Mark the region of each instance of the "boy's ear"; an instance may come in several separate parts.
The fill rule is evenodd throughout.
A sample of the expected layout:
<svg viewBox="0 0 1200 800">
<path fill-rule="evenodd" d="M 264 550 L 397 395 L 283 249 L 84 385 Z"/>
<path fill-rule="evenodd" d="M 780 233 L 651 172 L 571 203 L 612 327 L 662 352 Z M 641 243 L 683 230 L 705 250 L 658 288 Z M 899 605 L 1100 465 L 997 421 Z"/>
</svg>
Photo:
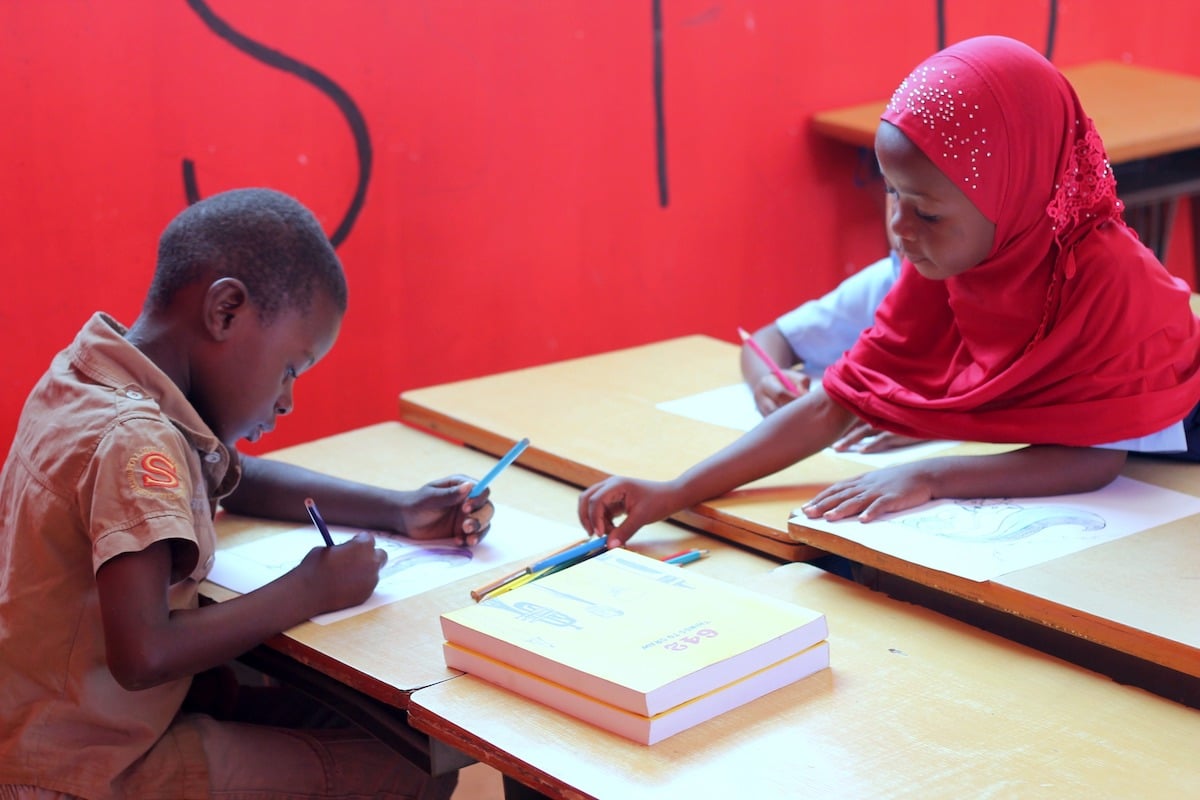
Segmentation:
<svg viewBox="0 0 1200 800">
<path fill-rule="evenodd" d="M 248 291 L 243 282 L 235 278 L 223 277 L 211 283 L 205 294 L 203 308 L 203 323 L 208 334 L 218 341 L 226 341 L 242 318 L 254 313 L 249 300 Z"/>
</svg>

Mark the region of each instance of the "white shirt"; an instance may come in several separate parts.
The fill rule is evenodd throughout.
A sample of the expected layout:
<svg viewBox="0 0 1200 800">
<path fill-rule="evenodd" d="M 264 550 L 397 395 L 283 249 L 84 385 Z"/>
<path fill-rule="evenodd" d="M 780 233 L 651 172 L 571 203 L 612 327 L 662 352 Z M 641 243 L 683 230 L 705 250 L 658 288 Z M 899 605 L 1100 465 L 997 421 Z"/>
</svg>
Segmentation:
<svg viewBox="0 0 1200 800">
<path fill-rule="evenodd" d="M 873 324 L 876 309 L 899 276 L 900 258 L 894 253 L 853 274 L 824 296 L 807 302 L 778 318 L 775 325 L 804 364 L 806 374 L 818 378 L 856 342 L 860 334 Z"/>
</svg>

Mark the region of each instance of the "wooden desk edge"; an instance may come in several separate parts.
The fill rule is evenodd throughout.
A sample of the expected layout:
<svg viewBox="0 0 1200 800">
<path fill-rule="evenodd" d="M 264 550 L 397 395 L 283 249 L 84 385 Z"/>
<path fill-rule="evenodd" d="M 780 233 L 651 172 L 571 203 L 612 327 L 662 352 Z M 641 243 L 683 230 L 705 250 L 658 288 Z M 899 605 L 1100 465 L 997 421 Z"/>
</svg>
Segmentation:
<svg viewBox="0 0 1200 800">
<path fill-rule="evenodd" d="M 731 523 L 725 515 L 710 506 L 702 505 L 671 516 L 673 520 L 711 535 L 786 561 L 807 561 L 826 555 L 825 551 L 789 537 L 786 533 L 758 530 Z M 445 437 L 467 442 L 472 446 L 497 456 L 503 455 L 516 441 L 412 402 L 402 394 L 399 401 L 399 414 L 403 422 Z M 610 476 L 604 472 L 540 449 L 532 443 L 520 459 L 522 466 L 584 488 Z"/>
<path fill-rule="evenodd" d="M 851 560 L 927 587 L 1021 618 L 1192 677 L 1200 678 L 1200 659 L 1196 658 L 1194 649 L 1185 644 L 1050 601 L 992 581 L 978 582 L 912 563 L 827 533 L 789 521 L 789 527 L 797 539 L 812 542 Z M 1096 633 L 1102 629 L 1105 635 Z"/>
</svg>

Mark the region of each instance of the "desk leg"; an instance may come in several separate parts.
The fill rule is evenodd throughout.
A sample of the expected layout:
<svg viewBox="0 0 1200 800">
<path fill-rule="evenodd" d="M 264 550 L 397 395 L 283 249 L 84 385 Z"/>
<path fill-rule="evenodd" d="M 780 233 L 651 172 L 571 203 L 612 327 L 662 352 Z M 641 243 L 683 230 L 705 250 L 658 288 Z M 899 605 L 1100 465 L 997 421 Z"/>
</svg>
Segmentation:
<svg viewBox="0 0 1200 800">
<path fill-rule="evenodd" d="M 506 775 L 502 775 L 504 796 L 505 800 L 544 800 L 547 796 L 538 792 L 533 789 Z"/>
<path fill-rule="evenodd" d="M 300 663 L 263 644 L 239 658 L 241 663 L 310 695 L 331 707 L 335 711 L 394 749 L 400 755 L 433 776 L 443 775 L 474 763 L 473 759 L 448 745 L 411 727 L 405 710 L 381 702 L 351 688 L 308 666 Z"/>
</svg>

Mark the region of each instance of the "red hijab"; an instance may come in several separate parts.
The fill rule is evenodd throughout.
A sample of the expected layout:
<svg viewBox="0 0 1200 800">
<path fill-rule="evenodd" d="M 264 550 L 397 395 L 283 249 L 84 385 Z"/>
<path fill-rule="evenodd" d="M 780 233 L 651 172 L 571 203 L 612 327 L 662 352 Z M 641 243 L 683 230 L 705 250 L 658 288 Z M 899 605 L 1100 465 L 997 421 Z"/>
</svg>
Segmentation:
<svg viewBox="0 0 1200 800">
<path fill-rule="evenodd" d="M 1068 81 L 1036 51 L 1011 39 L 987 35 L 954 45 L 925 61 L 898 87 L 881 119 L 898 127 L 997 226 L 991 252 L 979 265 L 941 282 L 922 277 L 906 259 L 897 282 L 880 306 L 873 326 L 823 377 L 823 386 L 833 399 L 874 425 L 907 435 L 980 441 L 1092 445 L 1149 435 L 1183 419 L 1200 400 L 1200 326 L 1189 307 L 1189 290 L 1160 264 L 1123 221 L 1114 179 L 1101 141 Z"/>
</svg>

